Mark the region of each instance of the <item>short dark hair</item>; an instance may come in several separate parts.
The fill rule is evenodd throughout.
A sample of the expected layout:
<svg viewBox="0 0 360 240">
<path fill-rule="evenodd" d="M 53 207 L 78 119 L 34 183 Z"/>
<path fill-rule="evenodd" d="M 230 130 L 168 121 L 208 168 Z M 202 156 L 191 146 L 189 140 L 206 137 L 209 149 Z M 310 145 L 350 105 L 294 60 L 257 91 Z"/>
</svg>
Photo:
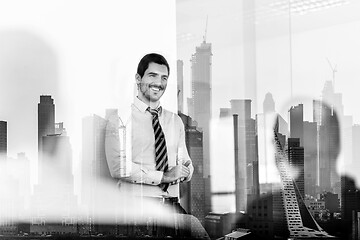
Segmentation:
<svg viewBox="0 0 360 240">
<path fill-rule="evenodd" d="M 168 71 L 168 75 L 170 74 L 170 70 L 169 65 L 167 61 L 162 55 L 155 53 L 152 53 L 145 55 L 140 61 L 138 65 L 137 72 L 140 76 L 142 78 L 145 72 L 148 68 L 150 63 L 155 63 L 166 66 Z"/>
</svg>

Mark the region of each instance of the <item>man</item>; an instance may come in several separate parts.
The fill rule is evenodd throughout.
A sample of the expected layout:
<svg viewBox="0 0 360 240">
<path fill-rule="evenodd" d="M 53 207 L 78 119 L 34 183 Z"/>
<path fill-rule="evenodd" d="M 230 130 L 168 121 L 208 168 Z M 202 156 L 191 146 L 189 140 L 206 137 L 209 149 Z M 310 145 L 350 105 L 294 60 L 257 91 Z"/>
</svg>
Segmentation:
<svg viewBox="0 0 360 240">
<path fill-rule="evenodd" d="M 125 126 L 131 129 L 131 171 L 129 175 L 125 177 L 121 176 L 118 133 L 118 117 L 114 115 L 110 117 L 106 132 L 106 142 L 105 147 L 107 160 L 112 178 L 119 178 L 119 186 L 122 191 L 141 197 L 151 198 L 174 206 L 177 212 L 184 213 L 179 203 L 179 182 L 190 180 L 194 169 L 186 148 L 185 141 L 185 133 L 183 124 L 179 116 L 161 107 L 160 100 L 166 89 L 170 71 L 169 65 L 164 57 L 158 54 L 152 53 L 144 56 L 139 63 L 135 77 L 137 86 L 138 93 L 131 107 L 131 115 L 129 123 Z"/>
</svg>

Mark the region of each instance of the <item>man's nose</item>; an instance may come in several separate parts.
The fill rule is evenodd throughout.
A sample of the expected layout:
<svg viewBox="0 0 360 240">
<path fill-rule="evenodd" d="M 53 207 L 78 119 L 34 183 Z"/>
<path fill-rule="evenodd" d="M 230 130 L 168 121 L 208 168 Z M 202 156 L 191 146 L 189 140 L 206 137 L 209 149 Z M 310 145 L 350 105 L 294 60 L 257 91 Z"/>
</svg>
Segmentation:
<svg viewBox="0 0 360 240">
<path fill-rule="evenodd" d="M 162 81 L 161 82 L 161 77 L 160 76 L 156 76 L 154 79 L 154 83 L 161 85 Z"/>
</svg>

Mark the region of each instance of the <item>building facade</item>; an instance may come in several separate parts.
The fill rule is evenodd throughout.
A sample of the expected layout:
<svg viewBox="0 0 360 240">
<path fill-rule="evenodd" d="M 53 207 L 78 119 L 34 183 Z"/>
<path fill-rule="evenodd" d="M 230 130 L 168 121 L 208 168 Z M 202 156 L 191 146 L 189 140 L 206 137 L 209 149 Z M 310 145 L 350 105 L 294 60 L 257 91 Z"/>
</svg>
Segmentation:
<svg viewBox="0 0 360 240">
<path fill-rule="evenodd" d="M 7 156 L 7 122 L 5 121 L 0 121 L 0 161 L 3 161 Z"/>
<path fill-rule="evenodd" d="M 207 43 L 205 39 L 200 46 L 196 47 L 196 52 L 192 55 L 191 59 L 192 97 L 189 105 L 189 115 L 197 122 L 203 133 L 203 147 L 204 169 L 204 173 L 203 171 L 204 178 L 210 178 L 210 122 L 212 115 L 211 106 L 212 108 L 212 50 L 211 43 Z M 206 184 L 206 201 L 205 205 L 208 213 L 211 211 L 211 191 L 210 180 Z"/>
</svg>

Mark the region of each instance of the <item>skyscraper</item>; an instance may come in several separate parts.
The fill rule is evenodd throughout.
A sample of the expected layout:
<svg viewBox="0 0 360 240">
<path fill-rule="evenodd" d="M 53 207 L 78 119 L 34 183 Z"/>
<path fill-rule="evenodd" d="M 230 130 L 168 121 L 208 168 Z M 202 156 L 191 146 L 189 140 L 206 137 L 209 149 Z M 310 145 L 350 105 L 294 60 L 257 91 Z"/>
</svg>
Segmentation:
<svg viewBox="0 0 360 240">
<path fill-rule="evenodd" d="M 301 196 L 301 189 L 297 188 L 298 183 L 291 173 L 291 169 L 287 163 L 288 156 L 286 156 L 284 149 L 286 149 L 281 142 L 279 136 L 282 135 L 275 131 L 275 156 L 276 164 L 279 170 L 282 184 L 279 194 L 276 193 L 274 197 L 274 234 L 282 237 L 299 238 L 328 238 L 332 236 L 328 235 L 311 216 Z M 299 139 L 289 141 L 290 146 L 287 147 L 289 148 L 293 147 L 298 148 L 299 144 Z M 287 229 L 284 229 L 285 225 Z"/>
<path fill-rule="evenodd" d="M 7 154 L 7 122 L 5 121 L 0 121 L 0 161 L 1 161 L 6 158 Z"/>
<path fill-rule="evenodd" d="M 321 100 L 313 100 L 313 122 L 316 122 L 318 126 L 321 125 L 322 121 L 321 120 L 321 111 L 322 105 Z"/>
<path fill-rule="evenodd" d="M 337 172 L 336 167 L 336 163 L 337 159 L 340 149 L 340 130 L 339 121 L 335 110 L 332 113 L 331 107 L 323 102 L 321 110 L 321 124 L 319 128 L 319 170 L 321 173 L 319 179 L 319 185 L 321 191 L 334 191 L 335 188 L 339 189 L 340 182 L 340 178 Z M 335 192 L 339 194 L 341 192 Z"/>
<path fill-rule="evenodd" d="M 356 124 L 352 126 L 352 146 L 354 146 L 356 147 L 353 147 L 352 158 L 352 162 L 355 163 L 359 162 L 360 160 L 360 148 L 356 146 L 360 146 L 360 125 Z"/>
<path fill-rule="evenodd" d="M 316 193 L 316 186 L 318 183 L 317 178 L 318 180 L 318 144 L 317 137 L 318 133 L 317 128 L 317 122 L 312 122 L 304 121 L 304 159 L 304 168 L 305 194 L 315 197 Z"/>
<path fill-rule="evenodd" d="M 300 104 L 296 106 L 292 106 L 289 111 L 290 113 L 290 137 L 293 138 L 299 138 L 300 140 L 300 146 L 303 146 L 303 131 L 304 133 L 303 126 L 303 104 Z"/>
<path fill-rule="evenodd" d="M 209 126 L 210 124 L 210 120 L 212 116 L 211 112 L 212 100 L 212 82 L 211 78 L 212 60 L 212 50 L 211 43 L 207 43 L 205 37 L 204 40 L 199 47 L 196 47 L 196 52 L 192 55 L 191 62 L 192 90 L 192 99 L 190 104 L 193 112 L 191 116 L 194 120 L 198 122 L 198 126 L 202 129 L 203 133 L 203 148 L 204 166 L 204 170 L 203 174 L 205 178 L 210 178 L 210 130 Z M 207 194 L 206 199 L 206 207 L 207 211 L 211 211 L 211 199 L 210 195 L 211 189 L 210 184 L 206 184 L 206 190 Z"/>
<path fill-rule="evenodd" d="M 292 169 L 293 177 L 299 192 L 300 192 L 302 198 L 305 198 L 304 183 L 304 148 L 300 146 L 300 140 L 297 138 L 288 138 L 288 156 L 289 164 Z"/>
<path fill-rule="evenodd" d="M 263 113 L 271 113 L 275 112 L 275 103 L 274 101 L 271 93 L 267 93 L 265 96 L 265 98 L 263 102 Z"/>
<path fill-rule="evenodd" d="M 107 120 L 97 115 L 93 114 L 94 115 L 84 117 L 82 121 L 82 154 L 81 169 L 82 173 L 81 180 L 81 201 L 84 205 L 88 206 L 89 216 L 88 220 L 90 229 L 101 232 L 103 230 L 107 231 L 105 224 L 95 223 L 94 225 L 94 221 L 97 221 L 97 215 L 105 206 L 109 206 L 114 199 L 110 199 L 105 197 L 99 193 L 104 191 L 103 187 L 108 183 L 116 187 L 117 179 L 111 177 L 105 154 L 105 136 Z M 106 109 L 106 118 L 114 111 L 118 111 L 115 109 Z M 112 220 L 115 224 L 115 219 Z M 115 228 L 112 224 L 113 230 Z"/>
<path fill-rule="evenodd" d="M 359 188 L 357 188 L 356 182 L 349 173 L 349 176 L 341 176 L 341 214 L 342 220 L 344 227 L 344 234 L 343 238 L 352 239 L 358 239 L 354 236 L 358 234 L 356 228 L 359 228 L 359 225 L 356 225 L 358 212 L 360 212 L 360 193 Z M 352 174 L 358 174 L 358 164 L 360 160 L 360 148 L 358 147 L 360 143 L 360 125 L 355 124 L 352 128 L 352 144 L 353 148 L 352 155 L 352 163 L 348 166 L 353 168 Z M 352 231 L 352 236 L 350 235 Z"/>
<path fill-rule="evenodd" d="M 41 152 L 42 140 L 42 137 L 50 134 L 54 134 L 55 132 L 55 109 L 54 100 L 48 95 L 41 95 L 40 98 L 40 103 L 38 103 L 38 150 L 40 154 Z"/>
<path fill-rule="evenodd" d="M 345 230 L 344 228 L 343 235 L 343 239 L 350 239 L 352 227 L 353 221 L 352 223 L 353 215 L 360 211 L 360 192 L 356 187 L 356 183 L 353 179 L 346 176 L 342 176 L 341 179 L 341 217 Z"/>
<path fill-rule="evenodd" d="M 44 183 L 44 181 L 49 181 L 53 177 L 59 176 L 61 181 L 65 184 L 73 186 L 74 183 L 72 171 L 72 151 L 70 143 L 68 136 L 62 136 L 58 134 L 51 134 L 53 135 L 42 136 L 42 149 L 41 168 L 39 169 L 40 179 L 40 183 Z"/>
<path fill-rule="evenodd" d="M 256 146 L 255 120 L 251 118 L 251 100 L 247 99 L 243 100 L 234 99 L 230 101 L 231 103 L 231 111 L 233 115 L 237 115 L 238 130 L 237 131 L 237 142 L 238 146 L 235 146 L 238 150 L 235 157 L 235 173 L 237 173 L 235 177 L 236 201 L 237 211 L 246 210 L 247 206 L 247 195 L 253 193 L 253 170 L 254 162 L 257 161 Z"/>
<path fill-rule="evenodd" d="M 183 103 L 184 105 L 184 90 L 183 73 L 183 61 L 181 60 L 177 60 L 177 90 L 178 108 L 178 112 L 184 113 Z"/>
<path fill-rule="evenodd" d="M 54 233 L 58 233 L 60 228 L 62 234 L 67 233 L 74 233 L 77 231 L 76 226 L 77 198 L 74 192 L 74 177 L 72 171 L 72 150 L 68 136 L 63 136 L 59 134 L 49 134 L 42 137 L 41 156 L 39 164 L 39 184 L 34 186 L 34 193 L 31 198 L 31 207 L 30 211 L 31 217 L 30 233 L 39 234 L 43 232 Z M 53 222 L 52 215 L 55 212 L 62 222 Z"/>
<path fill-rule="evenodd" d="M 116 180 L 111 177 L 107 163 L 105 153 L 105 129 L 107 121 L 103 118 L 99 116 L 94 114 L 83 118 L 82 123 L 82 167 L 81 194 L 82 202 L 87 203 L 91 202 L 96 195 L 97 189 L 100 185 L 98 184 L 103 180 L 108 180 L 114 181 L 114 184 L 116 184 Z"/>
<path fill-rule="evenodd" d="M 280 115 L 275 112 L 275 104 L 272 97 L 271 93 L 267 93 L 264 99 L 263 104 L 263 113 L 256 114 L 256 126 L 257 144 L 257 148 L 259 172 L 259 180 L 260 184 L 279 182 L 278 171 L 274 165 L 273 140 L 273 130 L 276 124 L 279 132 L 288 135 L 288 125 L 284 119 Z M 264 189 L 266 192 L 268 191 Z"/>
<path fill-rule="evenodd" d="M 332 82 L 330 81 L 326 81 L 322 93 L 321 118 L 321 123 L 319 135 L 319 162 L 321 175 L 320 176 L 320 189 L 322 190 L 331 191 L 340 194 L 341 190 L 340 177 L 337 172 L 336 165 L 337 160 L 340 150 L 340 142 L 345 142 L 344 136 L 340 136 L 340 124 L 345 122 L 344 119 L 341 94 L 335 93 Z"/>
<path fill-rule="evenodd" d="M 182 189 L 184 186 L 186 190 L 184 205 L 188 212 L 198 218 L 200 222 L 204 225 L 205 217 L 207 213 L 205 210 L 205 182 L 210 181 L 210 178 L 204 178 L 203 173 L 203 136 L 202 132 L 198 130 L 191 117 L 187 116 L 183 114 L 179 113 L 185 127 L 185 132 L 186 146 L 188 150 L 189 155 L 193 161 L 194 170 L 191 181 L 187 183 L 181 185 Z"/>
</svg>

